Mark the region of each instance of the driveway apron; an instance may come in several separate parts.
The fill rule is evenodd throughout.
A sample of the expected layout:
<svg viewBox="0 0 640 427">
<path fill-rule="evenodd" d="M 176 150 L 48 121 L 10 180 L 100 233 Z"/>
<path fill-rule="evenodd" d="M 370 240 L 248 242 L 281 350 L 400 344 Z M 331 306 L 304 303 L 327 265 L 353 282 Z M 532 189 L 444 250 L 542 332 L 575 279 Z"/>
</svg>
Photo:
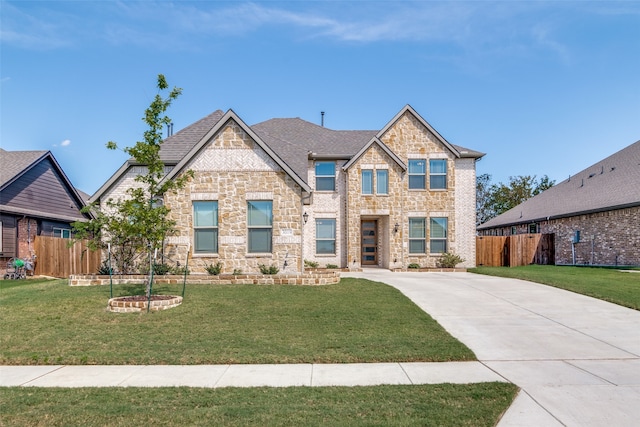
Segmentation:
<svg viewBox="0 0 640 427">
<path fill-rule="evenodd" d="M 380 269 L 366 269 L 362 272 L 347 273 L 342 276 L 367 278 L 394 286 L 435 319 L 450 333 L 472 349 L 480 361 L 498 374 L 522 388 L 519 395 L 500 421 L 499 426 L 640 426 L 640 312 L 567 291 L 526 281 L 465 273 L 419 273 L 415 272 L 395 273 Z"/>
</svg>

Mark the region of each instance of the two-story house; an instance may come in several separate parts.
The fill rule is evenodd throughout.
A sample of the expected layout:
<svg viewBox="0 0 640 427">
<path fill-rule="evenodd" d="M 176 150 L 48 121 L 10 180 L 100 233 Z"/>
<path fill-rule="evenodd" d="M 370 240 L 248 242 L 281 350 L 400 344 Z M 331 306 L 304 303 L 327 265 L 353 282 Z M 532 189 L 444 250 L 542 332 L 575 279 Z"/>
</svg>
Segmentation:
<svg viewBox="0 0 640 427">
<path fill-rule="evenodd" d="M 257 272 L 260 264 L 277 266 L 282 272 L 293 273 L 304 270 L 304 260 L 347 268 L 370 266 L 394 269 L 416 263 L 424 267 L 434 267 L 443 252 L 459 254 L 465 261 L 461 266 L 473 266 L 475 262 L 475 162 L 485 154 L 449 143 L 408 104 L 379 131 L 343 131 L 333 130 L 299 119 L 272 119 L 249 127 L 234 111 L 217 111 L 167 138 L 162 145 L 161 154 L 167 173 L 164 179 L 173 179 L 190 170 L 195 174 L 186 187 L 174 194 L 166 194 L 164 200 L 177 224 L 177 234 L 167 238 L 165 254 L 184 265 L 189 256 L 190 271 L 203 273 L 206 265 L 221 262 L 225 273 L 241 270 L 246 273 Z M 90 199 L 103 203 L 110 198 L 123 197 L 142 167 L 129 159 Z"/>
</svg>

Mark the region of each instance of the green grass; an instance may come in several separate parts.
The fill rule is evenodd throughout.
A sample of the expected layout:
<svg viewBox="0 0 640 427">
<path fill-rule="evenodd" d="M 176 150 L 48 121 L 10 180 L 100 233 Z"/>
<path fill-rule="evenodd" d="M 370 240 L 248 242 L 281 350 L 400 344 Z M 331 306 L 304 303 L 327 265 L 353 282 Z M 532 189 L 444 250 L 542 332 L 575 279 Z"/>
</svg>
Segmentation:
<svg viewBox="0 0 640 427">
<path fill-rule="evenodd" d="M 494 426 L 502 413 L 510 406 L 518 387 L 505 383 L 482 383 L 465 385 L 442 384 L 436 385 L 353 387 L 233 388 L 210 389 L 194 388 L 82 388 L 74 389 L 36 388 L 0 388 L 0 425 L 31 426 L 65 426 L 72 425 L 95 426 L 119 426 L 142 425 L 167 426 L 207 426 L 214 425 L 237 426 L 255 425 L 282 426 L 318 426 L 323 425 L 340 426 L 357 425 L 380 426 Z"/>
<path fill-rule="evenodd" d="M 559 266 L 530 265 L 521 267 L 480 267 L 468 270 L 474 273 L 521 279 L 549 285 L 593 297 L 638 310 L 640 309 L 640 273 L 634 272 L 625 272 L 617 269 L 607 268 Z"/>
<path fill-rule="evenodd" d="M 346 278 L 336 285 L 320 286 L 188 285 L 182 306 L 160 312 L 123 314 L 106 311 L 109 286 L 69 287 L 66 280 L 45 281 L 0 281 L 0 364 L 11 365 L 37 364 L 208 364 L 251 363 L 328 363 L 475 360 L 473 353 L 397 290 L 387 285 L 360 279 Z M 114 286 L 114 296 L 142 293 L 143 286 Z M 182 285 L 153 287 L 160 294 L 181 294 Z"/>
</svg>

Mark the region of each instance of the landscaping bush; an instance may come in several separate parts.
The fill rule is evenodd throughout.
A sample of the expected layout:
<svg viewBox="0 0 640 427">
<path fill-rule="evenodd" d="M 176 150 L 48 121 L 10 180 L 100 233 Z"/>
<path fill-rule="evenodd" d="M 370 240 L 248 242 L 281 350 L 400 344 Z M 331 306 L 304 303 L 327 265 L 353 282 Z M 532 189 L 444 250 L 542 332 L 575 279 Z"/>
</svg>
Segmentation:
<svg viewBox="0 0 640 427">
<path fill-rule="evenodd" d="M 339 267 L 338 265 L 332 264 L 327 264 L 326 267 L 328 269 L 338 269 Z"/>
<path fill-rule="evenodd" d="M 222 269 L 222 263 L 220 262 L 215 263 L 217 264 L 206 265 L 205 263 L 205 268 L 209 275 L 218 275 L 221 273 Z"/>
<path fill-rule="evenodd" d="M 263 264 L 259 264 L 259 268 L 261 273 L 267 275 L 274 275 L 278 273 L 279 272 L 279 268 L 275 265 L 267 266 Z"/>
<path fill-rule="evenodd" d="M 153 270 L 155 275 L 166 275 L 170 273 L 172 269 L 171 266 L 165 263 L 154 263 L 153 266 Z"/>
<path fill-rule="evenodd" d="M 465 261 L 464 259 L 457 255 L 452 253 L 443 253 L 441 257 L 437 263 L 438 267 L 443 268 L 455 268 L 455 266 Z"/>
<path fill-rule="evenodd" d="M 409 269 L 419 269 L 421 268 L 419 264 L 415 263 L 410 263 L 408 266 Z"/>
<path fill-rule="evenodd" d="M 99 268 L 98 269 L 97 274 L 100 275 L 109 275 L 113 274 L 113 268 L 110 268 L 107 261 L 103 261 Z"/>
<path fill-rule="evenodd" d="M 243 274 L 242 269 L 236 269 L 238 268 L 234 269 L 232 274 L 235 275 L 241 275 Z"/>
<path fill-rule="evenodd" d="M 190 273 L 189 269 L 185 266 L 183 267 L 179 265 L 176 266 L 171 269 L 171 274 L 176 275 L 189 275 Z"/>
<path fill-rule="evenodd" d="M 318 268 L 319 264 L 320 263 L 308 260 L 305 259 L 304 262 L 305 267 L 310 268 Z"/>
</svg>

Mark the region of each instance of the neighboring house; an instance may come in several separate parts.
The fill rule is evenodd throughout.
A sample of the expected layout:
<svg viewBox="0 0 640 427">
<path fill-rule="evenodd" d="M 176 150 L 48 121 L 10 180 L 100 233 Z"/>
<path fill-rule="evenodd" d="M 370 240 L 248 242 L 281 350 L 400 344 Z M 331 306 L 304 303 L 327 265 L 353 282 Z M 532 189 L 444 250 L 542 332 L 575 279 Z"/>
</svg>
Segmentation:
<svg viewBox="0 0 640 427">
<path fill-rule="evenodd" d="M 33 242 L 37 235 L 71 238 L 71 224 L 76 221 L 84 221 L 90 218 L 89 215 L 79 212 L 85 205 L 83 194 L 74 188 L 50 151 L 7 151 L 0 148 L 0 259 L 2 270 L 10 258 L 31 258 L 34 254 Z"/>
<path fill-rule="evenodd" d="M 480 235 L 510 235 L 524 233 L 555 233 L 555 254 L 556 264 L 623 265 L 640 265 L 640 140 L 504 213 L 488 221 L 477 228 Z"/>
<path fill-rule="evenodd" d="M 164 202 L 177 222 L 177 235 L 167 238 L 165 255 L 185 266 L 188 252 L 190 271 L 203 273 L 205 265 L 221 262 L 225 273 L 241 270 L 246 273 L 258 272 L 258 265 L 276 265 L 283 273 L 304 271 L 304 260 L 352 268 L 369 265 L 387 268 L 406 268 L 409 262 L 433 268 L 443 252 L 453 252 L 465 259 L 464 266 L 473 266 L 475 262 L 475 162 L 485 154 L 449 143 L 410 107 L 406 106 L 379 131 L 336 131 L 298 119 L 273 119 L 249 127 L 232 111 L 217 111 L 167 138 L 162 145 L 161 154 L 167 173 L 164 179 L 172 179 L 190 170 L 196 175 L 185 188 L 174 194 L 166 194 Z M 91 197 L 92 202 L 124 197 L 127 188 L 136 185 L 134 177 L 145 170 L 130 159 Z"/>
</svg>

